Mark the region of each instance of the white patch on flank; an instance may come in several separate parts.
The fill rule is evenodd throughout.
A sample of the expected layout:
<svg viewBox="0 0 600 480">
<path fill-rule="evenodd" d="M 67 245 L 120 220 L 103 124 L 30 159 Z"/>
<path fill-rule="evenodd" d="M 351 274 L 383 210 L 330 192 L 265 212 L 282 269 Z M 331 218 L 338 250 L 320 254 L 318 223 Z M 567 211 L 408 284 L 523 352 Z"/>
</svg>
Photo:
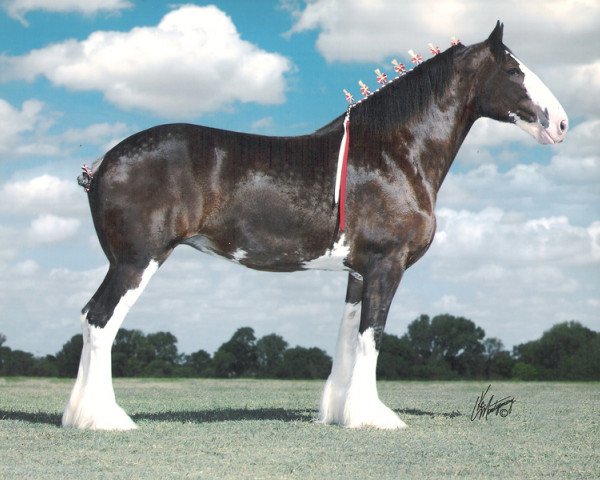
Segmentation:
<svg viewBox="0 0 600 480">
<path fill-rule="evenodd" d="M 153 260 L 144 271 L 140 283 L 137 288 L 127 291 L 120 300 L 115 308 L 112 316 L 104 328 L 100 328 L 89 325 L 85 313 L 81 318 L 84 343 L 76 382 L 73 388 L 69 401 L 63 414 L 62 422 L 63 426 L 104 430 L 127 430 L 137 428 L 135 424 L 116 402 L 112 384 L 111 365 L 111 348 L 117 333 L 126 315 L 138 298 L 158 268 L 159 264 Z"/>
<path fill-rule="evenodd" d="M 196 235 L 185 240 L 183 243 L 191 246 L 204 253 L 226 259 L 239 264 L 243 259 L 247 258 L 248 253 L 244 249 L 239 248 L 232 253 L 231 256 L 225 254 L 209 239 L 201 235 Z"/>
<path fill-rule="evenodd" d="M 224 150 L 218 148 L 214 148 L 215 163 L 212 171 L 210 175 L 210 180 L 211 190 L 216 193 L 220 192 L 222 184 L 220 180 L 223 164 L 227 154 Z"/>
<path fill-rule="evenodd" d="M 407 427 L 396 414 L 379 400 L 376 385 L 376 368 L 378 352 L 375 347 L 374 332 L 372 328 L 367 329 L 363 334 L 358 334 L 361 312 L 361 303 L 355 305 L 347 303 L 339 334 L 335 356 L 331 373 L 326 383 L 321 400 L 320 413 L 320 421 L 329 424 L 338 424 L 349 428 L 368 427 L 373 427 L 385 429 L 397 429 Z"/>
<path fill-rule="evenodd" d="M 191 246 L 202 252 L 210 255 L 219 256 L 218 250 L 213 242 L 209 239 L 204 236 L 200 235 L 196 235 L 185 240 L 183 243 Z"/>
<path fill-rule="evenodd" d="M 233 261 L 240 263 L 239 262 L 247 257 L 247 252 L 242 249 L 240 249 L 238 248 L 234 253 L 233 251 L 232 257 Z"/>
<path fill-rule="evenodd" d="M 545 84 L 541 81 L 537 75 L 513 55 L 507 52 L 519 64 L 519 68 L 524 73 L 524 87 L 533 103 L 537 105 L 542 111 L 547 111 L 549 124 L 547 129 L 540 124 L 527 122 L 523 120 L 515 113 L 509 111 L 509 116 L 514 119 L 516 125 L 531 135 L 539 142 L 543 144 L 550 144 L 557 143 L 563 140 L 566 131 L 560 131 L 560 126 L 561 122 L 568 122 L 567 114 L 560 103 Z"/>
<path fill-rule="evenodd" d="M 338 241 L 333 246 L 331 249 L 327 249 L 323 255 L 314 259 L 303 263 L 303 269 L 329 270 L 338 271 L 347 269 L 344 262 L 350 252 L 350 247 L 345 244 L 345 234 L 342 234 Z"/>
</svg>

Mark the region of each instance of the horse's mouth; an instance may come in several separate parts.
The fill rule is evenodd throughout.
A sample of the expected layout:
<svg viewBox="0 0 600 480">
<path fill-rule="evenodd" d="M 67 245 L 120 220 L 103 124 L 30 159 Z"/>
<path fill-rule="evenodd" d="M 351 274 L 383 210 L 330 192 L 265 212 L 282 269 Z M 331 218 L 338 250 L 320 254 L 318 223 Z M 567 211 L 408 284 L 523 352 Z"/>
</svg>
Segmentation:
<svg viewBox="0 0 600 480">
<path fill-rule="evenodd" d="M 566 120 L 563 120 L 558 127 L 554 128 L 552 120 L 548 123 L 548 117 L 542 118 L 536 115 L 528 115 L 526 112 L 510 113 L 511 120 L 519 127 L 535 138 L 540 144 L 547 145 L 557 144 L 563 142 L 568 128 Z"/>
<path fill-rule="evenodd" d="M 541 128 L 537 136 L 537 139 L 540 144 L 550 145 L 562 142 L 564 140 L 562 139 L 557 139 L 555 140 L 545 128 Z"/>
</svg>

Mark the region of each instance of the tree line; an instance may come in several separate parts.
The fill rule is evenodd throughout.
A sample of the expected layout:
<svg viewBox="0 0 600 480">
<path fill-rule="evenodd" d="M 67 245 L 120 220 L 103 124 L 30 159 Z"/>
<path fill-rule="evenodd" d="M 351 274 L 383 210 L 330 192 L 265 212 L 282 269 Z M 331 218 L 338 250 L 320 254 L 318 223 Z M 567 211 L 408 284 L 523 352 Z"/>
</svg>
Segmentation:
<svg viewBox="0 0 600 480">
<path fill-rule="evenodd" d="M 577 380 L 600 380 L 600 334 L 574 321 L 557 324 L 544 333 L 540 339 L 518 345 L 509 352 L 498 338 L 486 338 L 484 330 L 469 319 L 446 314 L 433 317 L 422 315 L 409 324 L 406 334 L 400 337 L 384 333 L 377 369 L 378 378 L 391 380 L 406 379 L 443 380 L 464 379 Z M 332 358 L 319 348 L 292 347 L 278 334 L 270 334 L 257 339 L 252 327 L 241 327 L 212 356 L 203 349 L 190 354 L 178 353 L 176 336 L 169 332 L 144 333 L 138 330 L 120 329 L 112 349 L 112 368 L 114 377 L 207 377 L 230 378 L 239 377 L 309 379 L 325 379 L 331 370 Z M 81 335 L 74 335 L 56 354 L 41 357 L 5 346 L 6 337 L 0 333 L 0 376 L 29 376 L 76 377 L 83 340 Z"/>
</svg>

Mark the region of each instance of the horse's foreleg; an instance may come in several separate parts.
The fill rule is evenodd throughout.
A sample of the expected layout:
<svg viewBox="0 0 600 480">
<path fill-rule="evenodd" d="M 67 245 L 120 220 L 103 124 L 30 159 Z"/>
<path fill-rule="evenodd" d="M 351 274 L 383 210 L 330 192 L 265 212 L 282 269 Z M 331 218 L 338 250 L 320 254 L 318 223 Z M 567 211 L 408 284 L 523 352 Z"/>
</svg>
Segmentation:
<svg viewBox="0 0 600 480">
<path fill-rule="evenodd" d="M 104 281 L 96 294 L 84 309 L 82 315 L 83 347 L 77 379 L 62 418 L 62 425 L 83 428 L 113 430 L 126 430 L 136 428 L 135 424 L 116 403 L 112 384 L 111 363 L 111 348 L 117 333 L 127 313 L 138 298 L 152 276 L 158 268 L 158 262 L 153 260 L 144 268 L 129 266 L 111 266 Z"/>
<path fill-rule="evenodd" d="M 352 309 L 347 306 L 339 337 L 333 368 L 325 388 L 321 405 L 321 420 L 326 423 L 334 423 L 353 428 L 360 427 L 373 427 L 387 429 L 405 428 L 406 426 L 393 411 L 382 403 L 379 398 L 376 385 L 376 365 L 388 311 L 402 273 L 396 269 L 380 266 L 366 275 L 361 290 L 362 303 L 356 303 L 357 309 L 354 317 Z M 349 284 L 347 298 L 350 294 L 352 279 Z M 359 321 L 355 316 L 361 316 Z"/>
<path fill-rule="evenodd" d="M 373 265 L 365 275 L 363 293 L 363 304 L 357 342 L 355 363 L 345 405 L 345 424 L 350 427 L 370 426 L 379 428 L 390 429 L 405 428 L 406 424 L 389 408 L 380 401 L 377 390 L 376 381 L 376 370 L 377 360 L 389 309 L 402 275 L 403 271 L 396 263 L 383 261 Z"/>
</svg>

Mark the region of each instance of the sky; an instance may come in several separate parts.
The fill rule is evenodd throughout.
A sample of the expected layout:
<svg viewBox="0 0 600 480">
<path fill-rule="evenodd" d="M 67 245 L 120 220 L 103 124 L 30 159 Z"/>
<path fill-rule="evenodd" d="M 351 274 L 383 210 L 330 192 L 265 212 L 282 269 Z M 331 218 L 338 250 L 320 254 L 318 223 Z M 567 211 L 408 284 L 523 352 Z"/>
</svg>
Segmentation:
<svg viewBox="0 0 600 480">
<path fill-rule="evenodd" d="M 222 1 L 181 3 L 143 0 L 0 0 L 0 332 L 7 336 L 7 346 L 41 355 L 56 353 L 71 336 L 80 332 L 79 312 L 97 288 L 107 270 L 107 262 L 98 244 L 85 194 L 76 181 L 82 163 L 91 163 L 121 140 L 138 131 L 165 122 L 191 122 L 225 129 L 273 135 L 308 134 L 341 114 L 346 109 L 343 87 L 359 97 L 358 79 L 375 88 L 375 67 L 392 74 L 392 58 L 409 63 L 409 48 L 428 58 L 428 42 L 447 48 L 453 35 L 467 45 L 485 40 L 499 19 L 505 23 L 504 42 L 553 91 L 569 115 L 570 131 L 564 144 L 544 147 L 515 126 L 479 119 L 458 155 L 438 196 L 436 237 L 428 253 L 405 274 L 389 314 L 386 331 L 400 336 L 418 315 L 448 313 L 469 318 L 508 347 L 538 338 L 555 323 L 573 320 L 600 331 L 600 50 L 600 3 L 595 0 L 496 1 L 478 0 L 297 0 Z M 124 328 L 175 333 L 180 352 L 215 351 L 238 327 L 251 326 L 259 337 L 273 332 L 283 336 L 291 345 L 317 346 L 333 354 L 343 307 L 347 274 L 343 272 L 266 273 L 253 271 L 181 246 L 163 265 L 124 322 Z"/>
</svg>

